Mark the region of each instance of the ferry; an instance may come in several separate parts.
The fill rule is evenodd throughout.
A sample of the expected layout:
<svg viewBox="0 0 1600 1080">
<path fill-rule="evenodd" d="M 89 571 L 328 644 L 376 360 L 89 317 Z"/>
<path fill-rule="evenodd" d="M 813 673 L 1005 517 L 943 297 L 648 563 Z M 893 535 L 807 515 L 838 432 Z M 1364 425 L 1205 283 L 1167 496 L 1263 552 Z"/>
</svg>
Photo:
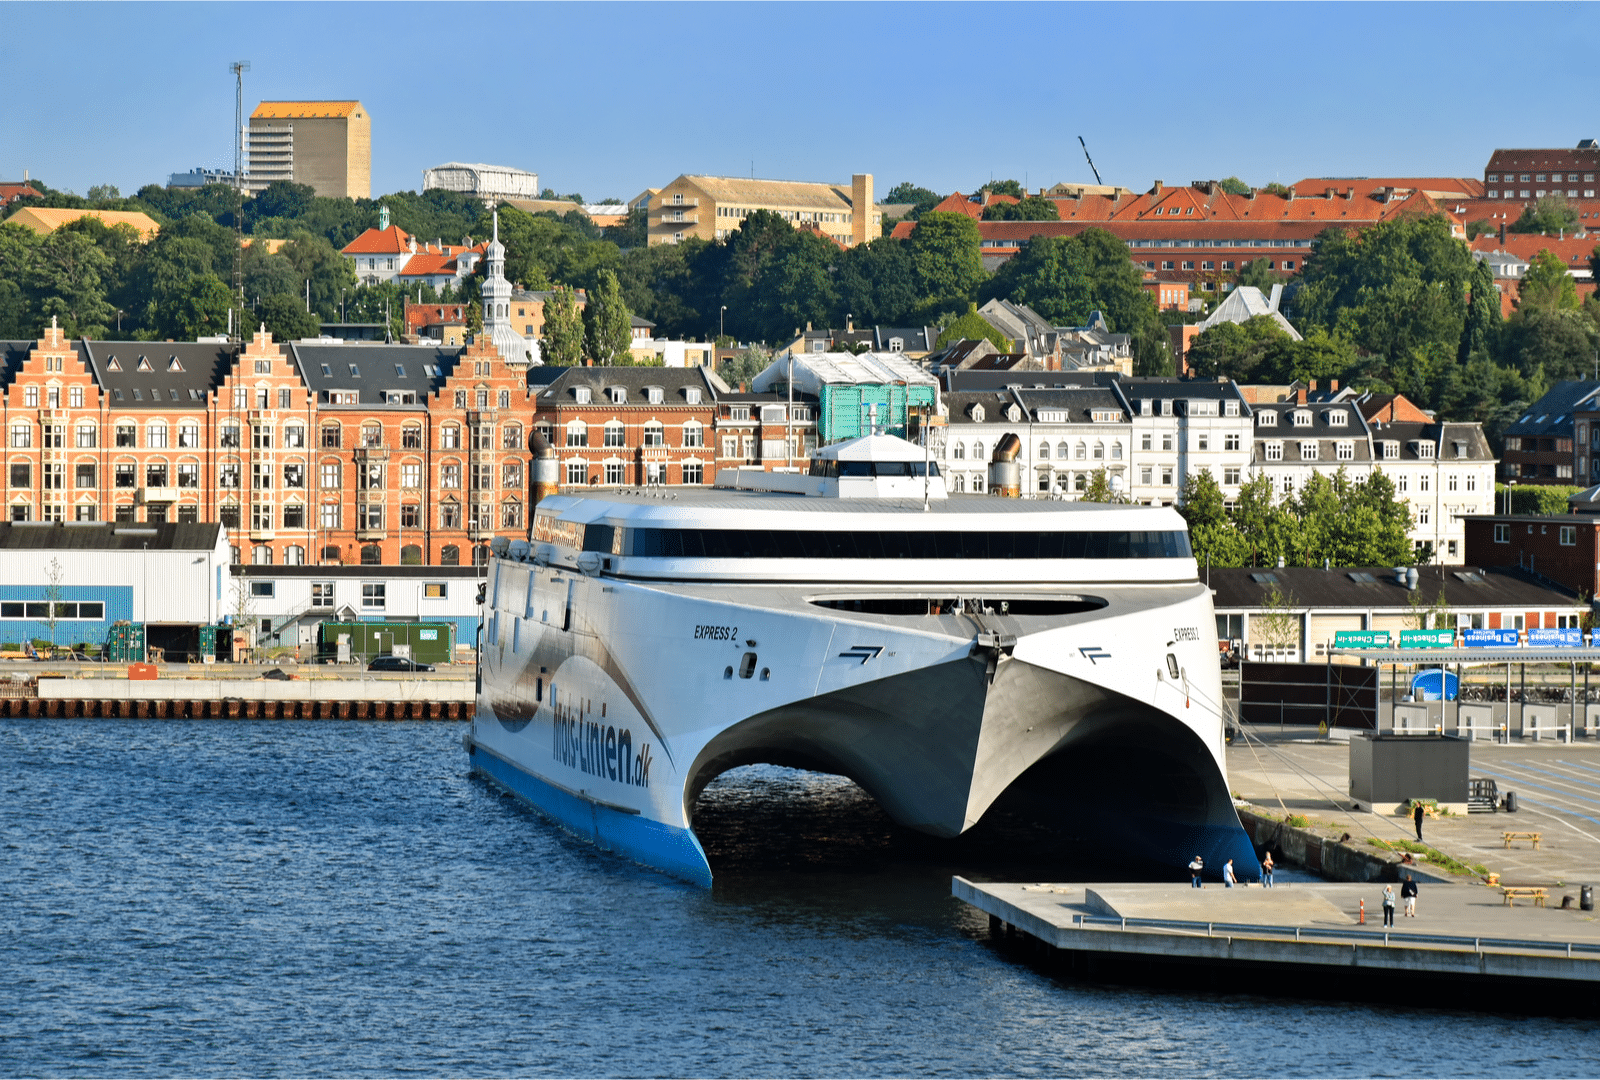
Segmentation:
<svg viewBox="0 0 1600 1080">
<path fill-rule="evenodd" d="M 464 741 L 472 769 L 595 845 L 707 888 L 713 872 L 692 824 L 698 794 L 723 771 L 759 762 L 843 775 L 863 787 L 899 824 L 939 837 L 960 836 L 1003 800 L 1132 864 L 1153 865 L 1179 879 L 1196 853 L 1215 877 L 1230 857 L 1241 880 L 1258 867 L 1226 786 L 1222 695 L 1210 592 L 1199 579 L 1183 519 L 1169 508 L 951 494 L 922 446 L 878 433 L 817 450 L 806 473 L 723 469 L 712 488 L 625 489 L 545 496 L 537 503 L 528 541 L 497 542 L 488 567 L 475 714 Z M 996 485 L 1008 488 L 998 451 Z"/>
</svg>

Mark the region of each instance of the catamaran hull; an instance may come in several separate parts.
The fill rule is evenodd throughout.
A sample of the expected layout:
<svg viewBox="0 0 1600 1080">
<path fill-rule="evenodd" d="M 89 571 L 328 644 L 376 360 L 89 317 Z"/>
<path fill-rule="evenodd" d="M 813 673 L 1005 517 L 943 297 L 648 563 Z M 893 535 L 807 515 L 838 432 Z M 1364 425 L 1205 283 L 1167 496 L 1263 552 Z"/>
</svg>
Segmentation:
<svg viewBox="0 0 1600 1080">
<path fill-rule="evenodd" d="M 696 884 L 710 886 L 712 871 L 692 827 L 694 802 L 705 785 L 728 768 L 759 762 L 844 774 L 859 784 L 900 824 L 935 836 L 958 837 L 1002 800 L 1049 828 L 1090 840 L 1121 860 L 1171 868 L 1176 875 L 1196 852 L 1215 873 L 1231 857 L 1241 878 L 1256 872 L 1254 854 L 1233 810 L 1223 773 L 1220 675 L 1204 629 L 1213 621 L 1208 591 L 1196 583 L 1130 587 L 1108 594 L 1100 609 L 1061 616 L 874 617 L 818 607 L 796 593 L 727 586 L 693 588 L 607 579 L 497 558 L 491 565 L 491 611 L 482 652 L 483 686 L 467 744 L 474 770 L 523 798 L 577 837 Z"/>
</svg>

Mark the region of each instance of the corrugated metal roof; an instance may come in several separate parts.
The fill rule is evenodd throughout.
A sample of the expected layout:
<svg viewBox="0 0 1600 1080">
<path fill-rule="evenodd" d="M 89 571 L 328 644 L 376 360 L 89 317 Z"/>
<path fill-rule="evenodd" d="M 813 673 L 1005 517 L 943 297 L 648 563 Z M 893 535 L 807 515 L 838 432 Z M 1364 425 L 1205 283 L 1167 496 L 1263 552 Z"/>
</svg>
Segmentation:
<svg viewBox="0 0 1600 1080">
<path fill-rule="evenodd" d="M 217 547 L 222 527 L 220 523 L 175 523 L 155 524 L 62 522 L 18 523 L 0 522 L 0 550 L 186 550 L 209 551 Z"/>
</svg>

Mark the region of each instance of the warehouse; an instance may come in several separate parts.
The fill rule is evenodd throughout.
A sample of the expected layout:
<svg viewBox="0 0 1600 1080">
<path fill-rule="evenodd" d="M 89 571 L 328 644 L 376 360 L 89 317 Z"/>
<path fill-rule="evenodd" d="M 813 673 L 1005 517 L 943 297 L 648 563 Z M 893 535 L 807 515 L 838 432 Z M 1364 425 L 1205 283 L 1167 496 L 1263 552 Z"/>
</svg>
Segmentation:
<svg viewBox="0 0 1600 1080">
<path fill-rule="evenodd" d="M 121 621 L 145 625 L 148 644 L 175 659 L 199 654 L 199 628 L 217 623 L 230 609 L 230 551 L 222 527 L 216 523 L 121 523 L 115 522 L 0 522 L 0 645 L 12 651 L 29 642 L 97 648 L 106 642 L 110 626 Z"/>
</svg>

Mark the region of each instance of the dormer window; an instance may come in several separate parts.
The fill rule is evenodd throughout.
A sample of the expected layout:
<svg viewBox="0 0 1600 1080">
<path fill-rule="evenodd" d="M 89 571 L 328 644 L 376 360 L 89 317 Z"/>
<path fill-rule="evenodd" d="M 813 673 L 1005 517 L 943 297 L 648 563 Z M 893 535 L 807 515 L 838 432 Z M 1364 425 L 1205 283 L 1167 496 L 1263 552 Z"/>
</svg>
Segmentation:
<svg viewBox="0 0 1600 1080">
<path fill-rule="evenodd" d="M 1258 426 L 1265 427 L 1273 427 L 1277 426 L 1278 416 L 1276 412 L 1270 411 L 1263 411 L 1257 414 Z"/>
<path fill-rule="evenodd" d="M 612 403 L 618 405 L 627 404 L 627 388 L 619 386 L 612 386 L 609 390 Z"/>
<path fill-rule="evenodd" d="M 1414 444 L 1418 459 L 1434 459 L 1434 446 L 1431 442 L 1419 441 Z"/>
<path fill-rule="evenodd" d="M 1152 402 L 1150 399 L 1141 399 L 1139 403 L 1139 411 L 1140 415 L 1148 416 L 1153 415 Z"/>
<path fill-rule="evenodd" d="M 688 387 L 685 392 L 685 399 L 687 404 L 692 405 L 700 405 L 702 400 L 700 387 Z"/>
<path fill-rule="evenodd" d="M 1461 441 L 1457 441 L 1452 444 L 1454 449 L 1455 458 L 1462 459 L 1467 457 L 1467 444 Z"/>
<path fill-rule="evenodd" d="M 1292 415 L 1293 426 L 1298 427 L 1312 427 L 1313 419 L 1312 413 L 1306 410 L 1295 410 Z"/>
<path fill-rule="evenodd" d="M 1012 404 L 1007 407 L 1005 413 L 1007 420 L 1014 423 L 1020 421 L 1022 417 L 1021 409 L 1016 404 Z"/>
<path fill-rule="evenodd" d="M 576 404 L 585 405 L 591 404 L 591 388 L 584 386 L 574 388 L 574 393 Z"/>
<path fill-rule="evenodd" d="M 1160 415 L 1165 416 L 1172 416 L 1172 399 L 1161 399 L 1160 404 Z"/>
<path fill-rule="evenodd" d="M 890 353 L 902 353 L 904 348 L 904 343 L 903 338 L 895 337 L 889 339 L 888 345 Z"/>
<path fill-rule="evenodd" d="M 662 387 L 654 386 L 646 388 L 647 401 L 650 405 L 659 405 L 663 403 L 664 399 L 664 391 Z"/>
<path fill-rule="evenodd" d="M 980 404 L 974 404 L 969 411 L 969 415 L 974 423 L 984 423 L 986 414 L 984 407 Z"/>
<path fill-rule="evenodd" d="M 1239 401 L 1231 399 L 1224 402 L 1224 415 L 1230 417 L 1237 417 L 1239 414 Z"/>
<path fill-rule="evenodd" d="M 1385 441 L 1381 443 L 1382 451 L 1382 455 L 1385 460 L 1398 460 L 1400 456 L 1400 444 L 1396 441 Z"/>
<path fill-rule="evenodd" d="M 1348 426 L 1348 413 L 1343 410 L 1329 410 L 1326 414 L 1327 423 L 1331 426 L 1336 427 L 1341 427 Z"/>
</svg>

